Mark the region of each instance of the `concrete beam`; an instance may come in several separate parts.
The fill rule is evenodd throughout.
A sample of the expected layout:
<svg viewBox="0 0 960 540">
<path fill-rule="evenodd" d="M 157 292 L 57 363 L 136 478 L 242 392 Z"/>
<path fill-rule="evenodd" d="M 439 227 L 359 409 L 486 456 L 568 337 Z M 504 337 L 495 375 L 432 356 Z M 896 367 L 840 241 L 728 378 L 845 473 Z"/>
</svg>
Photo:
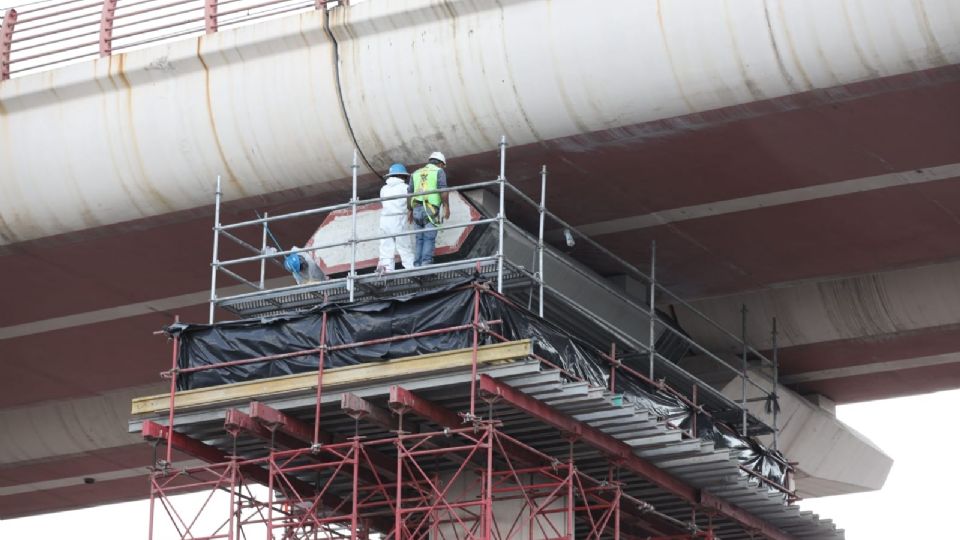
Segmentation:
<svg viewBox="0 0 960 540">
<path fill-rule="evenodd" d="M 830 402 L 824 398 L 820 404 L 814 402 L 781 385 L 777 389 L 780 404 L 778 446 L 790 462 L 797 462 L 796 491 L 802 497 L 818 497 L 877 490 L 882 489 L 894 461 L 866 437 L 837 419 L 830 410 Z M 773 424 L 772 412 L 767 412 L 765 401 L 748 403 L 748 408 L 752 414 L 769 424 Z M 742 390 L 739 379 L 732 381 L 723 388 L 723 393 L 732 400 L 740 400 Z M 771 380 L 755 370 L 749 370 L 751 379 L 769 389 Z M 761 397 L 761 391 L 748 384 L 747 399 Z M 764 436 L 760 439 L 768 445 L 772 443 L 772 436 Z"/>
</svg>

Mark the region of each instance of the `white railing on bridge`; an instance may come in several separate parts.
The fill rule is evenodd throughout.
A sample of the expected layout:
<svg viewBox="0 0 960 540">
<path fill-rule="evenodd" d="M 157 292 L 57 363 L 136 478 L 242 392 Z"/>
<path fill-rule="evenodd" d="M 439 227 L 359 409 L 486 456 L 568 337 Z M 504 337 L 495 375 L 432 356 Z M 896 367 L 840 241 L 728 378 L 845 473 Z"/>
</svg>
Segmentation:
<svg viewBox="0 0 960 540">
<path fill-rule="evenodd" d="M 347 2 L 339 0 L 42 0 L 4 10 L 0 33 L 0 80 L 68 63 L 106 56 L 155 43 L 183 37 L 214 33 L 221 29 L 300 11 L 331 9 Z"/>
</svg>

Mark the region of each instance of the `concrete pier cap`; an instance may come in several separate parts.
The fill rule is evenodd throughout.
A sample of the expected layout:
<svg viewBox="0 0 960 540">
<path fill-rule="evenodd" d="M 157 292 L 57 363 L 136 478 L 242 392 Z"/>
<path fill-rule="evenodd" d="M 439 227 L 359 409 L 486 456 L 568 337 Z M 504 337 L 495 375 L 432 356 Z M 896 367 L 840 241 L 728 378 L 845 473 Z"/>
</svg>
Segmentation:
<svg viewBox="0 0 960 540">
<path fill-rule="evenodd" d="M 828 496 L 882 489 L 894 460 L 866 437 L 836 418 L 834 412 L 816 402 L 816 397 L 807 399 L 780 384 L 777 389 L 780 409 L 777 421 L 779 430 L 778 447 L 791 462 L 797 463 L 795 480 L 797 495 L 806 498 Z M 773 425 L 773 413 L 767 410 L 765 400 L 748 403 L 749 411 L 768 424 Z M 741 382 L 737 378 L 723 387 L 723 393 L 732 400 L 739 401 L 742 396 Z M 748 370 L 751 380 L 769 389 L 773 383 L 770 378 L 756 370 Z M 747 399 L 759 398 L 763 393 L 758 389 L 748 384 Z M 760 436 L 761 441 L 769 447 L 773 442 L 773 435 Z"/>
</svg>

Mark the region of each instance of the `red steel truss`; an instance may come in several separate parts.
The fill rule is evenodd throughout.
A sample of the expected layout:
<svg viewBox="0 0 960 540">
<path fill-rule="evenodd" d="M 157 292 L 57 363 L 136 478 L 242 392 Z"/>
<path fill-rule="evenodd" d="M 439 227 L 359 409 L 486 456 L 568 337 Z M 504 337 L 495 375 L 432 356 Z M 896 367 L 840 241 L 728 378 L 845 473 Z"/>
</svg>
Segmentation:
<svg viewBox="0 0 960 540">
<path fill-rule="evenodd" d="M 327 346 L 324 315 L 319 348 L 190 368 L 178 367 L 179 341 L 174 338 L 172 359 L 168 426 L 145 420 L 142 430 L 146 439 L 165 444 L 165 458 L 158 461 L 151 482 L 150 540 L 154 539 L 156 516 L 166 514 L 177 532 L 172 538 L 238 540 L 242 538 L 352 540 L 374 537 L 384 540 L 545 540 L 584 538 L 588 540 L 646 540 L 713 539 L 713 534 L 656 512 L 653 507 L 624 493 L 619 483 L 590 477 L 578 472 L 571 456 L 565 460 L 544 454 L 501 431 L 501 423 L 478 416 L 477 400 L 503 400 L 560 431 L 567 439 L 581 441 L 607 454 L 612 462 L 687 502 L 693 511 L 729 519 L 762 537 L 781 540 L 794 538 L 759 518 L 686 483 L 636 456 L 622 443 L 505 384 L 478 373 L 477 355 L 481 334 L 506 342 L 494 329 L 500 322 L 480 318 L 481 294 L 492 294 L 513 303 L 482 284 L 474 284 L 472 323 L 439 330 L 334 346 Z M 323 360 L 328 352 L 446 332 L 472 332 L 472 371 L 469 410 L 456 413 L 403 388 L 393 387 L 390 398 L 392 413 L 352 394 L 343 394 L 340 408 L 355 418 L 395 433 L 390 437 L 367 440 L 355 434 L 351 439 L 325 431 L 320 420 L 324 373 Z M 264 457 L 250 459 L 232 455 L 176 431 L 175 412 L 176 379 L 179 374 L 234 365 L 276 360 L 313 353 L 319 356 L 315 418 L 312 426 L 258 402 L 250 403 L 249 414 L 233 409 L 226 411 L 225 432 L 235 438 L 242 434 L 262 440 Z M 171 496 L 199 490 L 210 492 L 202 506 L 189 513 L 177 507 Z M 406 414 L 416 415 L 442 427 L 445 431 L 413 434 L 402 431 Z M 172 464 L 175 449 L 209 464 L 177 469 Z M 612 379 L 621 368 L 614 345 L 609 358 Z M 554 369 L 561 369 L 537 355 L 533 356 Z"/>
<path fill-rule="evenodd" d="M 580 473 L 572 460 L 558 461 L 502 433 L 497 422 L 483 421 L 466 428 L 414 434 L 402 433 L 384 439 L 368 440 L 355 436 L 344 442 L 270 452 L 266 457 L 254 459 L 233 458 L 211 465 L 180 469 L 157 470 L 151 481 L 151 540 L 154 514 L 161 508 L 175 524 L 181 538 L 229 539 L 251 538 L 250 529 L 268 538 L 361 539 L 376 533 L 385 540 L 515 540 L 537 538 L 554 540 L 580 538 L 587 540 L 643 538 L 662 532 L 663 524 L 656 527 L 643 517 L 652 507 L 623 493 L 619 483 L 600 481 Z M 176 507 L 170 496 L 206 488 L 208 495 L 199 509 L 190 514 Z M 196 525 L 212 511 L 213 495 L 222 492 L 227 503 L 218 506 L 220 515 L 206 531 L 196 531 Z M 216 456 L 203 454 L 205 446 L 175 433 L 176 449 L 214 460 Z M 507 449 L 521 448 L 541 464 L 534 467 L 520 462 Z M 378 456 L 393 454 L 394 474 L 382 475 Z M 169 430 L 151 423 L 146 429 L 151 437 L 168 438 Z M 252 489 L 248 481 L 265 484 L 268 489 Z M 633 517 L 621 521 L 623 513 Z M 302 478 L 313 479 L 309 485 Z"/>
</svg>

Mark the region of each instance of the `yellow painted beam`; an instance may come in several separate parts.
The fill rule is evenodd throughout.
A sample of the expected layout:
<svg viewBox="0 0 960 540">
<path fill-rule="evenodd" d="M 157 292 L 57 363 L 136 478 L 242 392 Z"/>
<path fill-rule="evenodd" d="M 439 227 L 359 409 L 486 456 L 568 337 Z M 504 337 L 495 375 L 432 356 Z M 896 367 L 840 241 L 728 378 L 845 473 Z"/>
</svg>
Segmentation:
<svg viewBox="0 0 960 540">
<path fill-rule="evenodd" d="M 335 390 L 339 387 L 367 382 L 372 383 L 397 379 L 420 373 L 440 372 L 472 365 L 472 349 L 460 349 L 378 362 L 373 362 L 324 370 L 324 390 Z M 305 373 L 176 392 L 175 406 L 177 410 L 255 399 L 293 393 L 316 388 L 317 372 Z M 531 340 L 522 340 L 478 347 L 478 364 L 490 364 L 527 358 L 532 352 Z M 132 415 L 152 414 L 169 410 L 169 393 L 132 399 Z"/>
</svg>

